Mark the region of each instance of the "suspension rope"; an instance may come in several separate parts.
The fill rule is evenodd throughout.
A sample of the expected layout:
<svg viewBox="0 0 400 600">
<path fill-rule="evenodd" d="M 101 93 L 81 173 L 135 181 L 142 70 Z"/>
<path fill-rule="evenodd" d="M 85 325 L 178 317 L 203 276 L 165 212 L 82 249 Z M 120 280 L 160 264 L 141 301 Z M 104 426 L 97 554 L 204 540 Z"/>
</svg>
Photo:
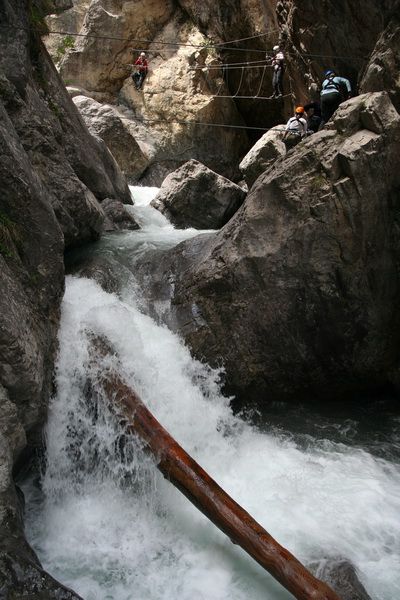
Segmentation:
<svg viewBox="0 0 400 600">
<path fill-rule="evenodd" d="M 38 29 L 13 25 L 7 24 L 0 24 L 0 27 L 8 29 L 19 30 L 30 32 L 35 32 L 41 35 L 60 35 L 93 39 L 103 40 L 126 41 L 132 43 L 148 44 L 178 47 L 187 47 L 200 49 L 229 50 L 237 52 L 246 52 L 261 53 L 265 54 L 266 50 L 260 50 L 252 48 L 235 48 L 227 47 L 216 44 L 204 45 L 186 44 L 175 42 L 166 42 L 162 41 L 156 42 L 153 40 L 145 40 L 128 38 L 113 36 L 102 36 L 90 34 L 84 34 L 58 30 L 50 30 L 44 33 Z M 368 56 L 361 57 L 346 55 L 332 55 L 305 53 L 285 52 L 286 56 L 334 59 L 367 60 Z M 143 48 L 139 49 L 135 48 L 131 50 L 139 51 Z M 232 42 L 222 42 L 222 44 L 231 43 Z"/>
<path fill-rule="evenodd" d="M 207 85 L 211 92 L 214 86 L 214 83 L 210 81 L 207 71 L 203 72 L 203 73 L 205 77 Z M 222 69 L 223 72 L 221 78 L 221 82 L 216 93 L 217 96 L 219 96 L 219 94 L 222 88 L 225 84 L 224 69 Z"/>
<path fill-rule="evenodd" d="M 239 42 L 257 38 L 268 35 L 275 32 L 279 32 L 280 30 L 279 28 L 275 28 L 259 34 L 254 35 L 254 36 L 247 37 L 220 43 L 223 45 L 231 44 Z M 217 47 L 221 44 L 216 44 Z"/>
<path fill-rule="evenodd" d="M 249 95 L 251 96 L 240 96 L 234 95 L 236 96 L 224 95 L 214 95 L 211 97 L 216 98 L 232 98 L 241 99 L 262 100 L 269 100 L 274 101 L 282 99 L 288 97 L 292 96 L 292 93 L 288 93 L 277 98 L 273 96 L 268 96 L 268 97 Z"/>
<path fill-rule="evenodd" d="M 220 123 L 211 123 L 196 121 L 189 121 L 174 119 L 175 120 L 157 119 L 141 119 L 136 121 L 137 125 L 144 123 L 156 123 L 173 124 L 194 125 L 198 125 L 210 127 L 217 127 L 235 129 L 258 130 L 267 132 L 268 131 L 284 131 L 286 130 L 284 126 L 280 125 L 268 128 L 251 126 L 243 125 L 232 125 Z"/>
<path fill-rule="evenodd" d="M 0 24 L 0 27 L 8 29 L 19 30 L 30 32 L 35 32 L 41 35 L 59 35 L 101 40 L 122 41 L 133 43 L 147 44 L 156 45 L 178 47 L 187 47 L 201 49 L 233 50 L 232 48 L 214 44 L 207 45 L 201 44 L 187 44 L 175 42 L 170 42 L 158 41 L 143 39 L 136 39 L 114 36 L 103 36 L 91 34 L 85 34 L 59 30 L 49 30 L 45 32 L 38 30 L 40 29 L 19 26 L 8 24 Z M 248 48 L 234 48 L 234 51 L 248 52 L 265 53 L 265 50 L 252 49 Z"/>
<path fill-rule="evenodd" d="M 259 97 L 260 91 L 261 93 L 262 86 L 265 76 L 267 66 L 264 66 L 263 72 L 260 83 L 259 88 L 257 94 L 253 97 L 255 98 Z"/>
<path fill-rule="evenodd" d="M 225 72 L 223 71 L 221 78 L 221 82 L 216 93 L 218 96 L 222 88 L 226 85 L 225 78 Z M 209 79 L 208 81 L 209 89 L 212 90 L 212 88 L 209 83 Z"/>
<path fill-rule="evenodd" d="M 245 67 L 249 69 L 258 68 L 268 67 L 272 68 L 274 66 L 271 64 L 265 64 L 266 62 L 264 59 L 259 61 L 248 61 L 236 63 L 231 63 L 211 64 L 209 65 L 205 64 L 202 66 L 192 67 L 188 67 L 187 71 L 193 71 L 206 69 L 210 70 L 217 70 L 221 68 L 225 68 L 227 70 L 237 70 L 241 68 L 241 67 Z"/>
<path fill-rule="evenodd" d="M 244 69 L 242 66 L 241 76 L 238 88 L 236 92 L 232 97 L 237 97 L 238 94 L 243 80 L 244 73 Z"/>
</svg>

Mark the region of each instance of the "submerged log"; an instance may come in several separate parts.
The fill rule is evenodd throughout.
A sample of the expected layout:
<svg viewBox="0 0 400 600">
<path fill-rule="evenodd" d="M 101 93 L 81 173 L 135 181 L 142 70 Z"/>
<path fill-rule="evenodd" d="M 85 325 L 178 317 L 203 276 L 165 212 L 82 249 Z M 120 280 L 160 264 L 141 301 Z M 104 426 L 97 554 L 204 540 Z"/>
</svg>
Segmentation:
<svg viewBox="0 0 400 600">
<path fill-rule="evenodd" d="M 338 595 L 323 582 L 316 578 L 287 550 L 283 547 L 215 482 L 183 449 L 168 433 L 145 406 L 138 396 L 119 377 L 112 375 L 102 383 L 107 396 L 114 399 L 127 421 L 127 429 L 141 439 L 156 458 L 158 468 L 168 480 L 172 483 L 206 516 L 235 543 L 239 545 L 289 591 L 299 600 L 340 600 Z"/>
</svg>

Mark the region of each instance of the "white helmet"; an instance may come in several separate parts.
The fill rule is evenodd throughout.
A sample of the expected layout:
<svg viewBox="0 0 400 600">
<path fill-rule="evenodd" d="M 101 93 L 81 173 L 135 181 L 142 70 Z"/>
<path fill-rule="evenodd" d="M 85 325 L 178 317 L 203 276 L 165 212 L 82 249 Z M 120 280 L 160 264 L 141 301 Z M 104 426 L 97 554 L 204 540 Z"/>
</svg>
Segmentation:
<svg viewBox="0 0 400 600">
<path fill-rule="evenodd" d="M 145 52 L 141 52 L 140 55 L 140 56 L 145 57 L 146 56 Z"/>
<path fill-rule="evenodd" d="M 277 51 L 281 48 L 280 47 L 279 45 L 275 45 L 273 48 L 273 51 Z"/>
</svg>

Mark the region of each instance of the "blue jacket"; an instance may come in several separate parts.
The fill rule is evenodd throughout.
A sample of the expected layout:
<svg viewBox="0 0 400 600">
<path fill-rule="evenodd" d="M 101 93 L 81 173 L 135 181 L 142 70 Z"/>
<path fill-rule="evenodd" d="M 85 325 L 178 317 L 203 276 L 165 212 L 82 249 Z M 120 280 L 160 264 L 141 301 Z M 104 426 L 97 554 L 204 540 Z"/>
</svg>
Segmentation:
<svg viewBox="0 0 400 600">
<path fill-rule="evenodd" d="M 321 93 L 320 95 L 322 96 L 329 93 L 336 92 L 340 94 L 341 86 L 345 86 L 349 95 L 351 92 L 351 85 L 348 79 L 337 76 L 331 78 L 327 78 L 323 81 L 322 86 Z"/>
</svg>

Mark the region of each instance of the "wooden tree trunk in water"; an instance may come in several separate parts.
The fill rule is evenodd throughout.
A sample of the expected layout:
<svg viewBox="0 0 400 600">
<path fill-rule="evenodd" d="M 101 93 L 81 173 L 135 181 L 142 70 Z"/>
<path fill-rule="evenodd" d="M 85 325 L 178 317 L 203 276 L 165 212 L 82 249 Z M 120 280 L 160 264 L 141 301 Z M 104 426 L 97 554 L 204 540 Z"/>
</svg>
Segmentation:
<svg viewBox="0 0 400 600">
<path fill-rule="evenodd" d="M 134 392 L 120 379 L 114 375 L 102 383 L 108 396 L 116 401 L 128 423 L 128 429 L 140 437 L 156 458 L 158 467 L 165 477 L 170 481 L 204 514 L 235 543 L 239 545 L 299 600 L 340 600 L 336 593 L 323 582 L 313 576 L 289 551 L 284 548 L 239 505 L 193 460 L 159 423 Z"/>
</svg>

